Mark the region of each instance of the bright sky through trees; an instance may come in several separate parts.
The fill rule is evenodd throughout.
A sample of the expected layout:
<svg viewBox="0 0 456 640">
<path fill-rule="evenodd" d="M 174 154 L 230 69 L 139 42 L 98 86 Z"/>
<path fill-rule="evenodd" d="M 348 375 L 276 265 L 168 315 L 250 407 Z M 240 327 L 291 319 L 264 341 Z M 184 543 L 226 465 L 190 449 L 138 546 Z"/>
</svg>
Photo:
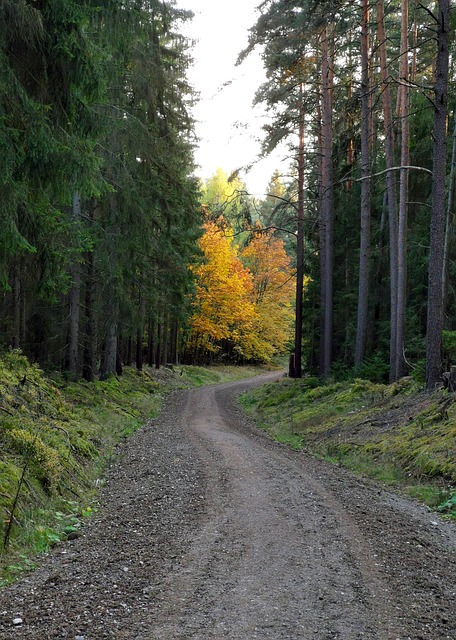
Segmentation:
<svg viewBox="0 0 456 640">
<path fill-rule="evenodd" d="M 257 17 L 255 9 L 260 0 L 232 0 L 226 3 L 219 0 L 177 0 L 177 6 L 193 11 L 195 16 L 192 22 L 183 29 L 185 34 L 197 41 L 193 53 L 195 63 L 189 72 L 189 79 L 200 96 L 200 101 L 193 111 L 197 121 L 196 132 L 201 141 L 196 157 L 201 177 L 205 179 L 214 174 L 216 167 L 222 167 L 229 175 L 233 170 L 254 163 L 260 149 L 261 125 L 265 117 L 261 107 L 252 107 L 253 94 L 265 77 L 260 56 L 255 52 L 239 67 L 235 67 L 236 56 L 247 45 L 249 28 L 255 24 Z M 252 193 L 263 196 L 273 171 L 280 167 L 283 153 L 260 161 L 247 173 L 242 172 L 241 176 Z"/>
</svg>

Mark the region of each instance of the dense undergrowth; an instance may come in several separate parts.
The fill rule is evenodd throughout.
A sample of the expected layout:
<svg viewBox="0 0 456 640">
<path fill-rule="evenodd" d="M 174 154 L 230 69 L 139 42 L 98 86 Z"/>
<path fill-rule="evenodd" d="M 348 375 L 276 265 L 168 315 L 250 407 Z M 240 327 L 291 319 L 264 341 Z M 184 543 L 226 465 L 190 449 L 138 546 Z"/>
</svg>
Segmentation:
<svg viewBox="0 0 456 640">
<path fill-rule="evenodd" d="M 192 367 L 164 368 L 158 371 L 147 369 L 141 372 L 126 367 L 121 377 L 92 383 L 68 381 L 60 375 L 47 376 L 18 352 L 13 351 L 0 358 L 0 541 L 2 551 L 0 558 L 0 586 L 33 566 L 35 555 L 66 538 L 77 535 L 84 520 L 94 509 L 97 487 L 102 481 L 103 470 L 115 454 L 116 445 L 138 429 L 145 420 L 158 414 L 164 394 L 176 389 L 223 381 L 258 373 L 254 368 L 218 367 L 207 369 Z"/>
<path fill-rule="evenodd" d="M 442 390 L 430 395 L 423 392 L 413 380 L 406 378 L 392 385 L 376 384 L 362 379 L 323 385 L 317 378 L 306 378 L 299 380 L 285 379 L 248 392 L 242 398 L 243 406 L 271 436 L 279 441 L 348 467 L 353 470 L 406 489 L 409 494 L 420 499 L 450 517 L 456 517 L 456 407 L 455 396 Z"/>
</svg>

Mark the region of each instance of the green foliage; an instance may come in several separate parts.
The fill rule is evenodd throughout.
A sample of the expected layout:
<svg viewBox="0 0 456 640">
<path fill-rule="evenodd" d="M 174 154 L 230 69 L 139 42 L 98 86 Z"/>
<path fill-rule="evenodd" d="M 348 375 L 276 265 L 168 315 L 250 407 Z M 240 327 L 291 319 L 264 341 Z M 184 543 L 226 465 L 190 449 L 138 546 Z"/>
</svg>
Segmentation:
<svg viewBox="0 0 456 640">
<path fill-rule="evenodd" d="M 91 313 L 92 329 L 97 325 L 99 351 L 109 322 L 115 323 L 126 337 L 156 322 L 184 323 L 189 314 L 192 277 L 188 266 L 194 259 L 201 218 L 199 186 L 193 175 L 193 123 L 188 111 L 193 93 L 185 77 L 189 63 L 188 42 L 176 29 L 191 15 L 168 2 L 103 0 L 52 0 L 42 3 L 6 0 L 0 4 L 0 145 L 2 149 L 0 160 L 0 287 L 7 291 L 0 316 L 1 347 L 19 346 L 42 366 L 65 369 L 68 329 L 64 321 L 74 279 L 78 280 L 79 307 Z M 78 341 L 82 345 L 88 320 L 81 311 Z M 91 286 L 98 287 L 91 307 L 81 303 Z M 81 216 L 72 210 L 73 195 L 81 196 Z M 76 356 L 78 373 L 82 370 L 82 348 Z M 98 355 L 93 353 L 91 370 Z"/>
<path fill-rule="evenodd" d="M 456 494 L 454 491 L 450 496 L 445 499 L 437 508 L 437 510 L 444 514 L 456 519 Z"/>
<path fill-rule="evenodd" d="M 352 380 L 358 378 L 369 380 L 373 382 L 381 383 L 388 382 L 389 366 L 385 359 L 385 354 L 379 353 L 375 353 L 365 359 L 363 363 L 356 367 L 350 367 L 341 362 L 335 362 L 331 369 L 332 376 L 337 380 Z"/>
<path fill-rule="evenodd" d="M 243 232 L 247 231 L 252 226 L 252 211 L 254 207 L 252 198 L 248 195 L 246 185 L 242 182 L 236 172 L 229 177 L 221 168 L 217 168 L 214 174 L 204 184 L 202 201 L 208 212 L 209 219 L 217 222 L 223 219 L 228 226 L 232 228 L 236 237 L 236 241 L 241 245 L 244 238 Z"/>
<path fill-rule="evenodd" d="M 30 365 L 21 352 L 11 351 L 0 360 L 0 442 L 2 450 L 0 465 L 0 509 L 2 513 L 0 536 L 2 542 L 24 466 L 26 473 L 15 512 L 11 543 L 12 552 L 24 545 L 43 550 L 79 528 L 80 517 L 90 514 L 90 502 L 93 497 L 93 481 L 101 473 L 104 460 L 111 456 L 116 444 L 136 430 L 146 418 L 157 415 L 165 386 L 145 372 L 127 370 L 120 381 L 115 378 L 103 383 L 66 383 L 64 379 L 56 376 L 53 381 L 46 378 L 36 365 Z M 75 494 L 84 497 L 77 504 L 73 499 Z"/>
<path fill-rule="evenodd" d="M 452 362 L 456 362 L 456 331 L 444 330 L 442 333 L 442 345 L 444 350 L 448 355 L 449 360 Z"/>
<path fill-rule="evenodd" d="M 2 145 L 2 157 L 0 169 L 0 220 L 5 231 L 0 240 L 0 282 L 5 286 L 8 280 L 8 268 L 12 259 L 23 258 L 26 253 L 36 255 L 42 291 L 49 297 L 66 288 L 65 278 L 68 261 L 80 250 L 81 241 L 78 230 L 69 238 L 66 211 L 76 184 L 83 195 L 95 195 L 103 190 L 103 182 L 100 171 L 101 160 L 95 148 L 95 133 L 100 123 L 93 107 L 101 92 L 101 52 L 96 50 L 87 30 L 91 10 L 88 4 L 73 0 L 51 2 L 35 7 L 24 1 L 14 2 L 7 1 L 0 6 L 0 59 L 3 71 L 0 82 L 0 141 Z"/>
</svg>

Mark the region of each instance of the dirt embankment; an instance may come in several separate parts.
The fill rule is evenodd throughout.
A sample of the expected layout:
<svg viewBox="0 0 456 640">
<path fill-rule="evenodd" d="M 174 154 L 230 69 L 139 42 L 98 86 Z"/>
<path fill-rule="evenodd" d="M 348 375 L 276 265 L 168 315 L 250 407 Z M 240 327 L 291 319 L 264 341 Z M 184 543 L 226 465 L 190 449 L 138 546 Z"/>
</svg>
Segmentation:
<svg viewBox="0 0 456 640">
<path fill-rule="evenodd" d="M 37 572 L 0 593 L 0 639 L 117 638 L 144 640 L 229 638 L 233 640 L 304 639 L 438 640 L 456 637 L 456 529 L 425 509 L 346 472 L 270 441 L 247 420 L 234 399 L 240 391 L 269 377 L 175 393 L 159 420 L 150 422 L 122 447 L 119 460 L 112 468 L 103 492 L 101 510 L 79 538 L 55 548 Z"/>
</svg>

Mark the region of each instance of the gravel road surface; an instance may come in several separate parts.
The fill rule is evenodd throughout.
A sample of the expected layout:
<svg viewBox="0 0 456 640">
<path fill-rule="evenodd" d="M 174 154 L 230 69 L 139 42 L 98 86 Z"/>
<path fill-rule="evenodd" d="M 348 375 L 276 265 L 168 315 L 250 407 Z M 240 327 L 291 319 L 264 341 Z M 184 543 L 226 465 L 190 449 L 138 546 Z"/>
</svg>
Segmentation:
<svg viewBox="0 0 456 640">
<path fill-rule="evenodd" d="M 120 448 L 118 461 L 111 467 L 101 497 L 101 508 L 79 538 L 60 545 L 45 557 L 40 568 L 20 582 L 0 592 L 0 639 L 51 639 L 94 640 L 102 639 L 157 640 L 215 639 L 248 640 L 309 639 L 326 640 L 435 640 L 456 638 L 456 527 L 412 502 L 348 472 L 270 441 L 241 411 L 236 398 L 246 388 L 271 380 L 278 374 L 266 374 L 260 378 L 205 387 L 172 395 L 159 419 L 150 422 Z"/>
</svg>

